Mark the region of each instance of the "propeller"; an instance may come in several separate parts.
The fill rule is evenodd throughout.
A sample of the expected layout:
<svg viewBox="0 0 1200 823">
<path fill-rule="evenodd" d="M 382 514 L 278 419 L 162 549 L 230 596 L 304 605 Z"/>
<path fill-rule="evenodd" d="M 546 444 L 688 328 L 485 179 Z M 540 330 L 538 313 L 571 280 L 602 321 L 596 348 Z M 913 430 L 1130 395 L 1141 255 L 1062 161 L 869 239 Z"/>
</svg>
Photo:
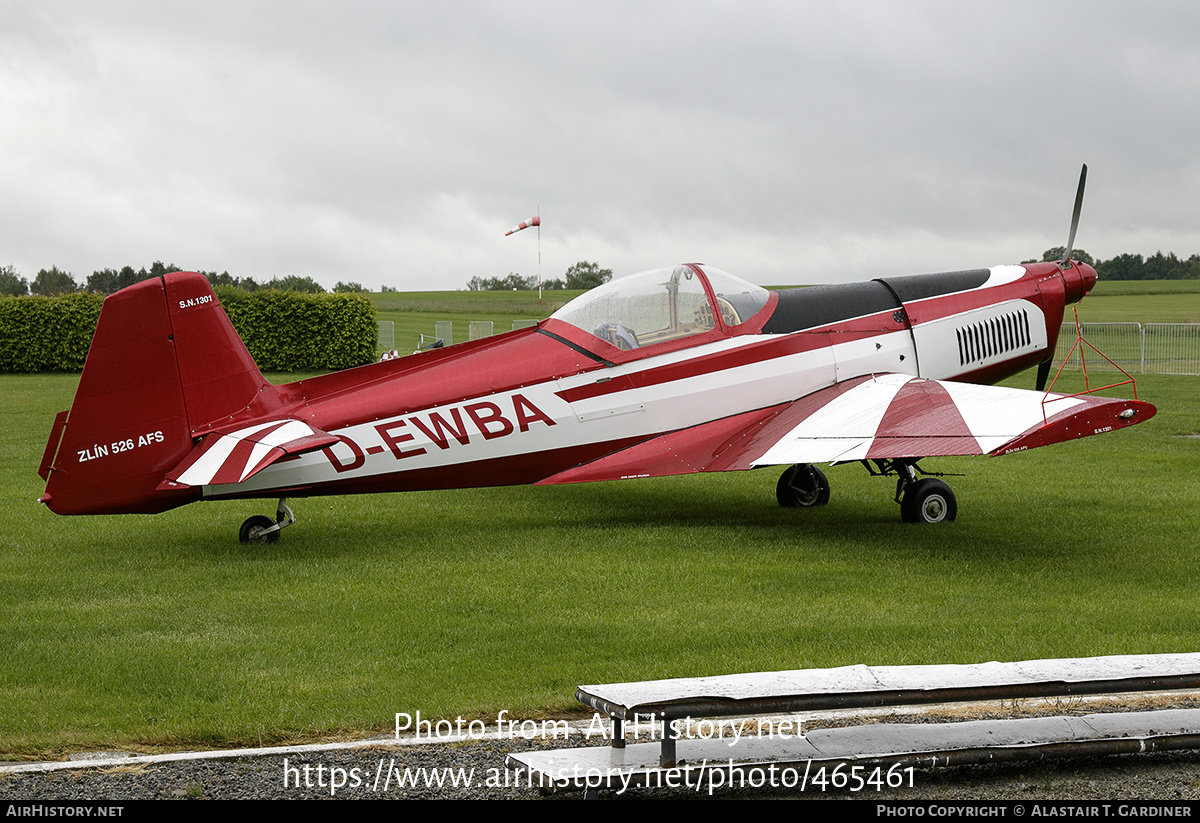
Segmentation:
<svg viewBox="0 0 1200 823">
<path fill-rule="evenodd" d="M 1079 180 L 1068 240 L 1060 265 L 1065 268 L 1070 265 L 1070 257 L 1072 252 L 1080 217 L 1087 174 L 1087 165 L 1083 163 Z M 1044 391 L 1053 362 L 1054 351 L 1051 351 L 1047 359 L 1039 364 L 1037 374 L 1036 391 Z"/>
<path fill-rule="evenodd" d="M 1064 255 L 1061 262 L 1065 264 L 1069 261 L 1072 251 L 1082 207 L 1083 198 L 1087 174 L 1087 165 L 1083 163 L 1081 171 L 1075 202 L 1069 236 Z"/>
</svg>

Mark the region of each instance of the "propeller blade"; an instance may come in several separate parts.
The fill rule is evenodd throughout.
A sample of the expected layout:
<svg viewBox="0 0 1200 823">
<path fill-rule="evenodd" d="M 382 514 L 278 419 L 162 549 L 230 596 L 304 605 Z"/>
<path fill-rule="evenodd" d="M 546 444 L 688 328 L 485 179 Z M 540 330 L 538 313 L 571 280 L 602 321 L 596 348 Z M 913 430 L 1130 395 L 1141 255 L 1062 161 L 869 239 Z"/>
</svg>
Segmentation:
<svg viewBox="0 0 1200 823">
<path fill-rule="evenodd" d="M 1061 262 L 1065 264 L 1070 258 L 1072 251 L 1080 216 L 1087 174 L 1087 165 L 1083 164 L 1079 181 L 1070 230 L 1069 237 L 1065 253 Z"/>
</svg>

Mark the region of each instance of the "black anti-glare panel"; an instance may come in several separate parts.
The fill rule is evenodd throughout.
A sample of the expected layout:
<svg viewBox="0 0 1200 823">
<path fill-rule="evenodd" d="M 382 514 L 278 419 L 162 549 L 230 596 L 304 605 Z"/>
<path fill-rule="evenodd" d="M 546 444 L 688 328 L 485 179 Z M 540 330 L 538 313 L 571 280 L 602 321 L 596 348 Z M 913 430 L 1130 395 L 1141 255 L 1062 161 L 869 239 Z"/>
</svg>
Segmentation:
<svg viewBox="0 0 1200 823">
<path fill-rule="evenodd" d="M 764 334 L 780 334 L 818 327 L 858 317 L 901 308 L 904 303 L 972 289 L 983 285 L 991 274 L 988 269 L 882 278 L 869 282 L 778 290 L 779 301 L 773 314 L 763 328 Z"/>
<path fill-rule="evenodd" d="M 989 269 L 975 269 L 963 271 L 884 278 L 879 279 L 893 289 L 904 303 L 977 288 L 985 283 L 991 274 Z"/>
<path fill-rule="evenodd" d="M 777 291 L 779 299 L 774 312 L 763 328 L 764 334 L 782 334 L 826 325 L 848 319 L 884 311 L 899 309 L 900 305 L 890 290 L 880 282 L 861 283 L 818 286 Z"/>
</svg>

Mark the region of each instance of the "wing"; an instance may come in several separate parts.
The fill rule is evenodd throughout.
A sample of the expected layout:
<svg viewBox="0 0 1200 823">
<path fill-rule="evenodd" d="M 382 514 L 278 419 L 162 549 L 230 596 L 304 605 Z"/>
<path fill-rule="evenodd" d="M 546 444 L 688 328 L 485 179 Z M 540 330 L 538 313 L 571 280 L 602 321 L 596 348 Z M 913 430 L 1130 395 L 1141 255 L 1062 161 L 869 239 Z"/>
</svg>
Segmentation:
<svg viewBox="0 0 1200 823">
<path fill-rule="evenodd" d="M 297 420 L 285 419 L 264 422 L 226 432 L 209 434 L 189 452 L 182 462 L 169 472 L 159 486 L 159 490 L 175 489 L 185 486 L 238 483 L 254 475 L 281 459 L 326 447 L 339 442 L 339 437 L 317 429 Z"/>
<path fill-rule="evenodd" d="M 758 466 L 959 455 L 999 455 L 1115 430 L 1149 419 L 1157 410 L 1146 402 L 1090 396 L 1064 396 L 1017 389 L 921 379 L 907 375 L 883 374 L 844 381 L 789 403 L 665 434 L 548 478 L 542 483 L 560 483 L 754 468 Z"/>
<path fill-rule="evenodd" d="M 752 465 L 776 465 L 803 462 L 828 462 L 957 455 L 1004 454 L 1119 429 L 1151 418 L 1157 409 L 1145 402 L 1082 395 L 1066 396 L 1002 387 L 920 379 L 905 375 L 890 374 L 856 379 L 832 388 L 843 389 L 835 395 L 830 388 L 799 401 L 780 416 L 780 422 L 792 427 L 765 452 L 752 460 Z"/>
</svg>

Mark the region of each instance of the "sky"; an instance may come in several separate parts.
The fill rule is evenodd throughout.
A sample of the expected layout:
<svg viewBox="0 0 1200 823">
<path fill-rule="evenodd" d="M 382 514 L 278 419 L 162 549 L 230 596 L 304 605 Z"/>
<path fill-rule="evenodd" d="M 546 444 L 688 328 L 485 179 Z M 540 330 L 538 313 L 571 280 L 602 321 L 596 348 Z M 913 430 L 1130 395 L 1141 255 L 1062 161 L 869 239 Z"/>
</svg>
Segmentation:
<svg viewBox="0 0 1200 823">
<path fill-rule="evenodd" d="M 1081 163 L 1090 167 L 1077 246 L 1102 259 L 1125 253 L 1200 253 L 1200 4 L 1189 2 L 754 2 L 621 2 L 417 2 L 0 0 L 0 261 L 28 279 L 54 264 L 84 282 L 93 270 L 164 262 L 264 281 L 289 275 L 407 290 L 460 290 L 472 276 L 561 276 L 575 261 L 593 261 L 621 275 L 680 262 L 706 262 L 763 285 L 837 282 L 1019 262 L 1066 243 Z M 506 230 L 538 213 L 543 227 L 505 237 Z"/>
</svg>

